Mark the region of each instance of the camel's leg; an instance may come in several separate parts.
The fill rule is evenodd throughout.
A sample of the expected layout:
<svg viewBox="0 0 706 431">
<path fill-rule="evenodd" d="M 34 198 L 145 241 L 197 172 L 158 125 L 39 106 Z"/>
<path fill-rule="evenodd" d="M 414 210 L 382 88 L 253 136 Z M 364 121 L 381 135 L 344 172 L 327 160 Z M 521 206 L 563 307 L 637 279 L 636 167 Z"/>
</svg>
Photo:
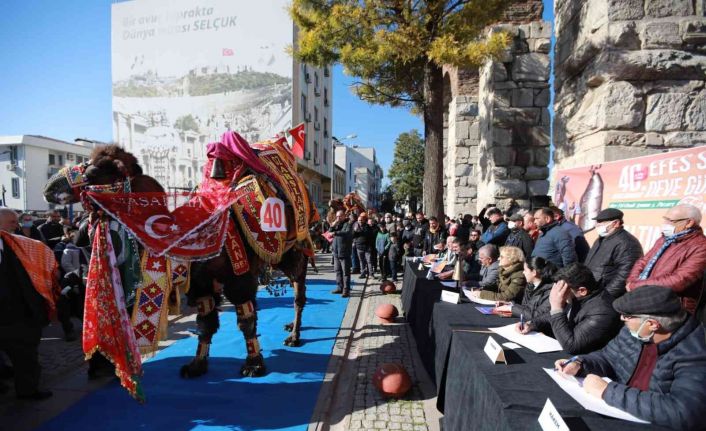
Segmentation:
<svg viewBox="0 0 706 431">
<path fill-rule="evenodd" d="M 299 251 L 299 262 L 291 267 L 292 273 L 288 274 L 294 291 L 294 320 L 284 328 L 292 333 L 285 339 L 284 344 L 293 347 L 297 347 L 301 345 L 300 336 L 301 323 L 302 313 L 306 303 L 306 275 L 308 262 L 308 258 Z"/>
<path fill-rule="evenodd" d="M 219 322 L 218 311 L 213 295 L 196 298 L 197 314 L 197 325 L 199 334 L 198 337 L 199 342 L 196 355 L 189 364 L 182 366 L 180 373 L 182 377 L 190 378 L 191 377 L 197 377 L 206 373 L 208 369 L 208 357 L 212 338 L 219 328 Z"/>
<path fill-rule="evenodd" d="M 240 371 L 242 376 L 251 377 L 257 377 L 262 376 L 266 373 L 266 369 L 257 334 L 257 316 L 253 301 L 257 291 L 257 278 L 248 273 L 241 276 L 236 276 L 229 282 L 225 283 L 225 288 L 224 292 L 226 296 L 235 306 L 238 327 L 243 334 L 246 343 L 247 351 L 247 358 Z"/>
</svg>

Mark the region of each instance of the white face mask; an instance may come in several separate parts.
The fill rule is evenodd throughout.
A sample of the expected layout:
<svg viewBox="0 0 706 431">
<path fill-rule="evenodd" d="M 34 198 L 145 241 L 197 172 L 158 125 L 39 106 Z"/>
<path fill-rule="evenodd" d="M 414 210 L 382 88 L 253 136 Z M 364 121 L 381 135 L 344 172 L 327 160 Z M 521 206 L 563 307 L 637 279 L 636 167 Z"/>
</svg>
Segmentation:
<svg viewBox="0 0 706 431">
<path fill-rule="evenodd" d="M 608 231 L 608 225 L 600 225 L 602 226 L 597 226 L 596 229 L 597 234 L 601 237 L 605 237 L 608 236 L 609 232 Z"/>
<path fill-rule="evenodd" d="M 516 227 L 516 223 L 513 221 L 509 221 L 508 224 L 508 228 L 512 230 L 513 229 Z"/>
<path fill-rule="evenodd" d="M 661 230 L 664 236 L 668 237 L 674 235 L 675 231 L 675 226 L 671 224 L 663 224 L 661 228 Z"/>
<path fill-rule="evenodd" d="M 648 322 L 647 320 L 643 321 L 636 331 L 630 331 L 631 335 L 635 338 L 644 343 L 649 343 L 654 335 L 653 331 L 647 336 L 640 336 L 639 334 L 643 327 Z"/>
</svg>

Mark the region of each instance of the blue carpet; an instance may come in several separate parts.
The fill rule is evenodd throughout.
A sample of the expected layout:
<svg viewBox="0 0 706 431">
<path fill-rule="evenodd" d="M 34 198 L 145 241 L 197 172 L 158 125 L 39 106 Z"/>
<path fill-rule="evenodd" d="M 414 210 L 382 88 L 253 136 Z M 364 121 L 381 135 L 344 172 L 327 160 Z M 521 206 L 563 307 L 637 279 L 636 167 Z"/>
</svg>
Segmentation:
<svg viewBox="0 0 706 431">
<path fill-rule="evenodd" d="M 41 428 L 45 430 L 171 430 L 297 430 L 306 429 L 315 405 L 336 336 L 348 301 L 329 293 L 333 283 L 325 281 L 319 281 L 307 285 L 307 304 L 304 311 L 301 337 L 304 345 L 297 348 L 284 347 L 283 342 L 287 335 L 282 326 L 293 319 L 293 293 L 291 289 L 283 297 L 272 297 L 264 291 L 258 293 L 258 331 L 268 370 L 267 376 L 256 378 L 243 378 L 238 373 L 246 354 L 244 340 L 237 326 L 234 312 L 221 312 L 221 326 L 211 345 L 208 374 L 196 379 L 188 380 L 179 378 L 179 368 L 193 357 L 197 343 L 196 337 L 183 338 L 164 350 L 144 364 L 143 386 L 147 399 L 146 405 L 139 405 L 115 382 L 90 394 Z M 185 329 L 195 328 L 195 323 Z"/>
</svg>

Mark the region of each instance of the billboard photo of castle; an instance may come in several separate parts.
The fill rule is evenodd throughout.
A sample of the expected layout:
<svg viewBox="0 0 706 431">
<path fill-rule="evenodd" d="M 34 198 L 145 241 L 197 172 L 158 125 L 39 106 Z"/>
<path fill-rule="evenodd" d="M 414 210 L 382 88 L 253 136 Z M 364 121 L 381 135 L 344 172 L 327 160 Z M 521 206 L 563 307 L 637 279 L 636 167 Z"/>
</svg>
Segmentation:
<svg viewBox="0 0 706 431">
<path fill-rule="evenodd" d="M 293 59 L 284 51 L 293 40 L 293 25 L 285 10 L 286 1 L 251 2 L 240 0 L 173 0 L 169 2 L 158 0 L 134 0 L 112 5 L 113 136 L 115 141 L 137 156 L 146 173 L 156 178 L 164 187 L 191 188 L 198 183 L 206 156 L 206 144 L 218 140 L 226 130 L 234 130 L 251 142 L 269 138 L 292 126 L 292 85 Z"/>
</svg>

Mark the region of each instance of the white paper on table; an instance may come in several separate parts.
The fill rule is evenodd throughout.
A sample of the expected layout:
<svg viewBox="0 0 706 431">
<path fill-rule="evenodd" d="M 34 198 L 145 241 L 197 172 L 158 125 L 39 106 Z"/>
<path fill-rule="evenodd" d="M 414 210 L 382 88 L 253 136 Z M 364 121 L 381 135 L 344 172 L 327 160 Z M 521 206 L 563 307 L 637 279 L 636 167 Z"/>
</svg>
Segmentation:
<svg viewBox="0 0 706 431">
<path fill-rule="evenodd" d="M 537 353 L 544 353 L 548 352 L 561 351 L 562 347 L 556 339 L 549 337 L 542 333 L 536 332 L 531 332 L 527 334 L 520 334 L 515 329 L 515 324 L 511 324 L 506 326 L 495 328 L 488 328 L 493 332 L 511 341 L 521 345 Z"/>
<path fill-rule="evenodd" d="M 506 342 L 502 344 L 502 345 L 507 348 L 512 349 L 512 350 L 521 348 L 522 347 L 518 344 L 511 342 Z"/>
<path fill-rule="evenodd" d="M 455 288 L 457 287 L 457 282 L 455 281 L 441 281 L 441 283 L 444 287 Z"/>
<path fill-rule="evenodd" d="M 475 297 L 471 296 L 471 291 L 465 288 L 462 288 L 463 292 L 466 297 L 472 302 L 483 305 L 495 305 L 496 301 L 492 300 L 488 300 Z"/>
<path fill-rule="evenodd" d="M 625 420 L 640 423 L 650 423 L 612 406 L 608 405 L 604 400 L 591 395 L 584 391 L 582 386 L 583 380 L 582 378 L 567 379 L 554 370 L 545 367 L 544 370 L 562 389 L 581 405 L 588 410 L 607 416 Z"/>
</svg>

